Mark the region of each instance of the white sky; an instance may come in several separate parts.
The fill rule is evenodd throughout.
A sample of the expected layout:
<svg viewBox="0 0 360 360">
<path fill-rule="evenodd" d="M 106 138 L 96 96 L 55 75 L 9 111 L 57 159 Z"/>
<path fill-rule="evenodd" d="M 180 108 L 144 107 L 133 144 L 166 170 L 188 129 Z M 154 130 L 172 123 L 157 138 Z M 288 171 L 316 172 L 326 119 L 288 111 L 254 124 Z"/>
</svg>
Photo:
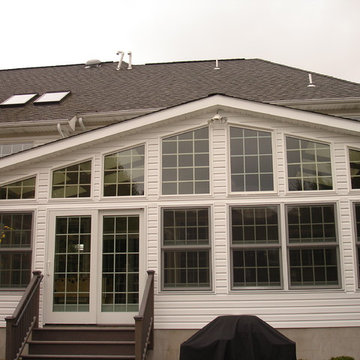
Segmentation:
<svg viewBox="0 0 360 360">
<path fill-rule="evenodd" d="M 176 61 L 235 58 L 260 58 L 360 83 L 360 0 L 96 0 L 2 0 L 0 6 L 0 33 L 1 39 L 0 69 L 84 63 L 91 58 L 106 61 L 117 61 L 116 51 L 133 52 L 133 64 Z"/>
</svg>

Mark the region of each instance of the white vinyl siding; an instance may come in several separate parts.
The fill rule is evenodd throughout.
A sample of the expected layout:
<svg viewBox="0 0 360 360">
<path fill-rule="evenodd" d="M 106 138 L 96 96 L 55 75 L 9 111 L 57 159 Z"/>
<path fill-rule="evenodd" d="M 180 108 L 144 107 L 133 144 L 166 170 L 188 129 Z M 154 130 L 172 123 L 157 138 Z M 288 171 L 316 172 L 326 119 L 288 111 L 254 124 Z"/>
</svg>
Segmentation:
<svg viewBox="0 0 360 360">
<path fill-rule="evenodd" d="M 235 109 L 224 113 L 229 122 L 222 124 L 207 124 L 214 112 L 186 116 L 179 121 L 171 119 L 165 121 L 159 126 L 147 126 L 136 131 L 117 135 L 109 128 L 107 141 L 96 141 L 89 146 L 79 144 L 75 151 L 63 151 L 56 156 L 45 157 L 30 165 L 25 164 L 2 174 L 2 183 L 9 183 L 32 174 L 37 174 L 36 199 L 7 204 L 0 202 L 0 211 L 10 208 L 15 211 L 34 211 L 34 242 L 32 269 L 47 272 L 48 228 L 50 210 L 74 211 L 83 209 L 96 210 L 143 209 L 146 249 L 145 268 L 155 270 L 155 297 L 156 305 L 155 328 L 160 329 L 199 329 L 218 315 L 229 314 L 256 314 L 272 325 L 280 328 L 307 327 L 360 326 L 359 304 L 360 296 L 354 271 L 356 262 L 353 224 L 351 218 L 351 204 L 359 199 L 355 192 L 350 192 L 348 157 L 347 146 L 360 147 L 358 137 L 314 127 L 300 125 L 296 121 L 239 113 Z M 241 291 L 231 289 L 230 246 L 230 207 L 279 206 L 281 222 L 281 246 L 286 248 L 286 224 L 283 220 L 286 206 L 308 204 L 330 203 L 336 204 L 339 258 L 341 273 L 341 287 L 337 289 L 290 289 L 289 280 L 285 275 L 282 289 L 247 290 Z M 160 221 L 163 208 L 194 207 L 211 208 L 210 222 L 211 246 L 211 291 L 163 291 L 161 268 L 161 230 Z M 162 139 L 209 126 L 209 168 L 210 189 L 207 194 L 162 195 L 161 167 Z M 274 191 L 266 194 L 254 192 L 250 195 L 231 192 L 228 176 L 230 172 L 229 126 L 249 128 L 273 132 L 273 153 Z M 299 192 L 288 192 L 285 136 L 301 137 L 330 145 L 333 169 L 333 191 Z M 103 159 L 105 155 L 133 147 L 145 143 L 145 167 L 144 196 L 128 198 L 103 197 Z M 59 169 L 92 158 L 92 189 L 90 198 L 51 200 L 51 169 Z M 19 299 L 19 293 L 0 292 L 0 321 L 4 324 L 4 317 L 12 313 Z M 43 295 L 47 287 L 43 283 Z M 41 320 L 44 315 L 41 309 Z"/>
</svg>

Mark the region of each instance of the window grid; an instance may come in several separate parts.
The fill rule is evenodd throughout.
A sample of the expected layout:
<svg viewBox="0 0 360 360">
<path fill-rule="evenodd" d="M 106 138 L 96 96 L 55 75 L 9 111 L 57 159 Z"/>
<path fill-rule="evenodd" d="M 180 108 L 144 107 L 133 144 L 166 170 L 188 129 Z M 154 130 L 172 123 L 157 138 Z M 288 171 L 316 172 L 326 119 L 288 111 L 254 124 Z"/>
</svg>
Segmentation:
<svg viewBox="0 0 360 360">
<path fill-rule="evenodd" d="M 278 216 L 278 207 L 274 206 L 266 207 L 233 207 L 231 210 L 231 221 L 232 227 L 231 231 L 232 271 L 232 286 L 234 289 L 247 287 L 266 288 L 277 288 L 281 287 L 281 265 L 279 233 Z"/>
<path fill-rule="evenodd" d="M 6 156 L 22 151 L 28 149 L 32 148 L 32 143 L 13 143 L 9 144 L 0 144 L 0 158 Z"/>
<path fill-rule="evenodd" d="M 138 311 L 139 295 L 139 216 L 105 216 L 103 219 L 103 249 L 102 290 L 102 311 L 106 312 L 119 311 Z"/>
<path fill-rule="evenodd" d="M 280 254 L 279 249 L 239 249 L 233 248 L 233 287 L 281 287 L 280 272 Z"/>
<path fill-rule="evenodd" d="M 104 160 L 104 196 L 129 196 L 144 195 L 144 174 L 145 152 L 145 146 L 143 145 L 134 148 L 107 155 Z"/>
<path fill-rule="evenodd" d="M 54 278 L 53 311 L 58 312 L 85 312 L 89 311 L 90 292 L 90 261 L 91 239 L 91 216 L 62 216 L 56 218 L 55 248 L 54 263 Z"/>
<path fill-rule="evenodd" d="M 31 271 L 31 255 L 32 219 L 32 214 L 26 213 L 0 213 L 0 288 L 19 288 L 26 287 L 30 281 Z"/>
<path fill-rule="evenodd" d="M 360 189 L 360 151 L 352 149 L 349 149 L 350 167 L 351 185 L 352 189 Z"/>
<path fill-rule="evenodd" d="M 288 172 L 288 183 L 289 191 L 327 190 L 333 190 L 331 164 L 330 147 L 329 145 L 312 141 L 304 140 L 292 137 L 286 137 L 287 160 Z"/>
<path fill-rule="evenodd" d="M 208 128 L 202 128 L 197 130 L 184 133 L 163 139 L 162 144 L 162 193 L 166 195 L 173 194 L 206 194 L 210 192 L 209 177 L 209 135 Z"/>
<path fill-rule="evenodd" d="M 339 282 L 338 247 L 337 240 L 335 214 L 335 205 L 302 205 L 300 206 L 287 206 L 289 267 L 291 287 L 319 287 L 323 286 L 328 287 L 339 287 Z"/>
<path fill-rule="evenodd" d="M 0 199 L 2 200 L 7 199 L 5 200 L 14 199 L 34 199 L 35 195 L 36 177 L 31 178 L 27 179 L 8 184 L 0 186 Z"/>
<path fill-rule="evenodd" d="M 231 189 L 233 192 L 248 191 L 272 191 L 274 186 L 273 183 L 273 170 L 272 147 L 272 140 L 270 132 L 252 130 L 235 127 L 230 127 L 230 142 L 231 164 Z"/>
<path fill-rule="evenodd" d="M 179 289 L 183 288 L 204 289 L 210 289 L 210 249 L 209 226 L 209 209 L 205 208 L 194 208 L 190 209 L 163 209 L 163 285 L 165 289 Z"/>
<path fill-rule="evenodd" d="M 52 198 L 71 198 L 90 197 L 91 189 L 91 160 L 84 162 L 53 171 L 52 182 Z"/>
</svg>

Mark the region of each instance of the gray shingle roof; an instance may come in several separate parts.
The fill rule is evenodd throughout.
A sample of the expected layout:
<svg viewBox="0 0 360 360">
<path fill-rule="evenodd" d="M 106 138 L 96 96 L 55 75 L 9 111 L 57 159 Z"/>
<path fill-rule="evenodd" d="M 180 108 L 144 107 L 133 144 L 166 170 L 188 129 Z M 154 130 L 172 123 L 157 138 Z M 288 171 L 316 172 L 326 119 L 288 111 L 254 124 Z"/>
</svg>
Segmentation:
<svg viewBox="0 0 360 360">
<path fill-rule="evenodd" d="M 268 102 L 279 100 L 290 100 L 360 97 L 360 84 L 354 83 L 315 73 L 311 76 L 316 87 L 308 88 L 308 71 L 297 69 L 258 59 L 219 60 L 220 70 L 214 70 L 215 61 L 200 61 L 134 65 L 132 70 L 127 70 L 127 64 L 123 62 L 121 71 L 116 71 L 117 63 L 111 62 L 103 63 L 101 67 L 85 69 L 84 64 L 34 68 L 6 70 L 0 71 L 0 103 L 14 94 L 35 93 L 42 94 L 46 92 L 70 90 L 71 94 L 60 104 L 35 105 L 31 102 L 25 105 L 16 107 L 0 107 L 0 122 L 61 119 L 69 119 L 75 115 L 84 113 L 135 109 L 164 108 L 204 97 L 216 93 L 255 101 Z"/>
</svg>

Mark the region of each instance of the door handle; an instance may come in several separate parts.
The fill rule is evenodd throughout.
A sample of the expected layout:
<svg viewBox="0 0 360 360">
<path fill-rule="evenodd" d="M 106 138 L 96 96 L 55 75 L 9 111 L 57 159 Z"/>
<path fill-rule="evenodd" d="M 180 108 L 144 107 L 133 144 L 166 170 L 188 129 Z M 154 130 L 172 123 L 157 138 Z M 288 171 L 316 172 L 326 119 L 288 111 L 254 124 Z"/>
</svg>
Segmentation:
<svg viewBox="0 0 360 360">
<path fill-rule="evenodd" d="M 46 264 L 47 268 L 46 270 L 47 276 L 48 276 L 52 275 L 50 274 L 51 266 L 51 261 L 47 261 L 47 266 Z"/>
</svg>

